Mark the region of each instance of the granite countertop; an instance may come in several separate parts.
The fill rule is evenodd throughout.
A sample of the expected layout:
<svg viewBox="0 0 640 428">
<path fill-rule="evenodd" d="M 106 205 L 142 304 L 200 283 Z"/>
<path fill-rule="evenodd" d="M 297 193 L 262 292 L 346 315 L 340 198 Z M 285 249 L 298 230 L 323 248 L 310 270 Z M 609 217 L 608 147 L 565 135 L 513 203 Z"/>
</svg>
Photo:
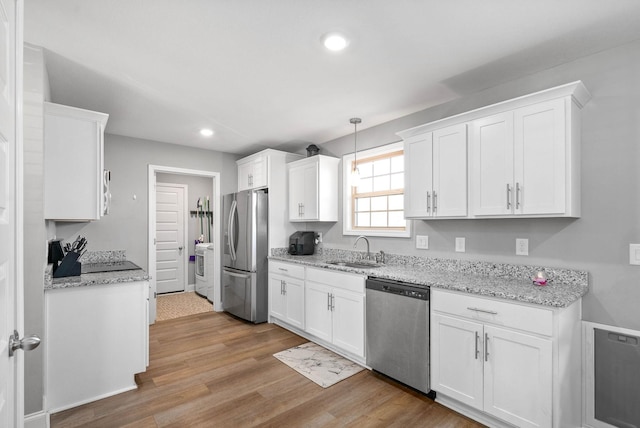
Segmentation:
<svg viewBox="0 0 640 428">
<path fill-rule="evenodd" d="M 146 271 L 142 269 L 92 273 L 85 273 L 78 276 L 74 276 L 58 278 L 52 278 L 52 265 L 48 265 L 45 271 L 44 286 L 44 290 L 49 290 L 76 287 L 125 283 L 129 282 L 148 281 L 150 278 Z M 126 260 L 126 255 L 124 251 L 120 250 L 114 251 L 101 251 L 89 252 L 80 259 L 83 263 L 109 263 Z"/>
<path fill-rule="evenodd" d="M 272 250 L 271 260 L 277 260 L 339 271 L 361 274 L 366 276 L 382 278 L 414 284 L 420 286 L 425 286 L 552 307 L 566 307 L 579 299 L 588 292 L 588 272 L 556 268 L 441 259 L 427 259 L 410 256 L 392 256 L 385 265 L 373 268 L 357 268 L 328 264 L 331 260 L 353 260 L 353 254 L 334 252 L 308 256 L 291 256 L 282 251 Z M 544 271 L 548 279 L 547 285 L 543 286 L 534 285 L 532 279 L 538 271 Z"/>
</svg>

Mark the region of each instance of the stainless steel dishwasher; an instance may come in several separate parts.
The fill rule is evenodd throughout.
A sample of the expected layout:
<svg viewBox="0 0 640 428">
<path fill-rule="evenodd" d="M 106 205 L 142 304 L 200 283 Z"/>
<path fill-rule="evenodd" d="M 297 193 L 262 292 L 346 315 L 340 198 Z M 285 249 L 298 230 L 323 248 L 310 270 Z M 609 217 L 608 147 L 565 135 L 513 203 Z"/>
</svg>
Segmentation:
<svg viewBox="0 0 640 428">
<path fill-rule="evenodd" d="M 366 360 L 369 367 L 422 392 L 429 393 L 430 389 L 429 354 L 429 289 L 379 278 L 369 278 L 366 283 Z"/>
</svg>

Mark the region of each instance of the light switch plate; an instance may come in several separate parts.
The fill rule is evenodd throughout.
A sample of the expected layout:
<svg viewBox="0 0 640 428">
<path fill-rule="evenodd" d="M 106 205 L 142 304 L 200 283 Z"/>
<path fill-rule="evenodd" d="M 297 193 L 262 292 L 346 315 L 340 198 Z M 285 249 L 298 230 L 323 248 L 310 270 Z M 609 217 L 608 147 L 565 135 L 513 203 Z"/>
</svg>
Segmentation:
<svg viewBox="0 0 640 428">
<path fill-rule="evenodd" d="M 640 265 L 640 244 L 630 244 L 629 246 L 630 258 L 630 264 L 633 265 Z"/>
<path fill-rule="evenodd" d="M 428 236 L 424 235 L 416 235 L 416 248 L 419 249 L 428 249 Z"/>
<path fill-rule="evenodd" d="M 458 252 L 465 252 L 465 247 L 466 241 L 464 237 L 456 237 L 455 240 L 455 251 Z"/>
<path fill-rule="evenodd" d="M 526 239 L 516 238 L 516 255 L 521 255 L 528 256 L 528 239 Z"/>
</svg>

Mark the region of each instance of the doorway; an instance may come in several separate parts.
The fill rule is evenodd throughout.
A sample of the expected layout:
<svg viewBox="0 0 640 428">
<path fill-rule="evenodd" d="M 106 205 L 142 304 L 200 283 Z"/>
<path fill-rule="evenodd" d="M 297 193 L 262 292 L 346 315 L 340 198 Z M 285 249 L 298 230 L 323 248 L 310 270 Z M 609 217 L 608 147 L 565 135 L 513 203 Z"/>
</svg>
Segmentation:
<svg viewBox="0 0 640 428">
<path fill-rule="evenodd" d="M 188 228 L 186 222 L 186 211 L 188 204 L 188 186 L 184 184 L 161 182 L 157 175 L 156 190 L 156 277 L 157 290 L 158 294 L 173 292 L 185 291 L 187 287 L 187 277 L 188 247 L 187 242 Z"/>
<path fill-rule="evenodd" d="M 179 182 L 181 178 L 185 179 L 199 177 L 205 178 L 209 184 L 206 193 L 212 195 L 209 202 L 211 214 L 210 227 L 210 234 L 216 255 L 220 255 L 220 218 L 221 212 L 220 173 L 215 172 L 155 165 L 148 165 L 148 199 L 149 203 L 148 212 L 148 263 L 151 291 L 149 305 L 149 321 L 151 325 L 156 319 L 156 312 L 158 285 L 159 273 L 157 269 L 157 256 L 156 251 L 159 240 L 156 232 L 158 221 L 156 210 L 157 202 L 156 198 L 157 186 L 163 181 Z M 220 286 L 221 282 L 220 257 L 216 256 L 214 259 L 214 281 L 212 301 L 214 310 L 222 311 Z M 195 203 L 191 203 L 192 194 L 185 210 L 189 218 L 189 229 L 192 222 L 200 223 L 196 215 L 191 216 L 191 212 L 197 212 Z M 194 239 L 188 238 L 185 254 L 191 255 L 191 249 Z M 188 269 L 194 268 L 194 263 L 188 262 Z M 190 279 L 187 284 L 187 289 L 191 289 Z"/>
</svg>

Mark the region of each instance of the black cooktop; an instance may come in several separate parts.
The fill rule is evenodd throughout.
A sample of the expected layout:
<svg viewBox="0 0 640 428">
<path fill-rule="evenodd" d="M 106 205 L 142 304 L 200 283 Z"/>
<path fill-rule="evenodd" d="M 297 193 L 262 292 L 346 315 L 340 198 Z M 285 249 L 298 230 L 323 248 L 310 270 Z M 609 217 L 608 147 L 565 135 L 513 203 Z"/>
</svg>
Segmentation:
<svg viewBox="0 0 640 428">
<path fill-rule="evenodd" d="M 133 263 L 129 261 L 113 261 L 111 262 L 83 263 L 82 262 L 81 269 L 81 273 L 89 273 L 110 272 L 119 271 L 134 270 L 141 269 L 140 267 Z"/>
</svg>

